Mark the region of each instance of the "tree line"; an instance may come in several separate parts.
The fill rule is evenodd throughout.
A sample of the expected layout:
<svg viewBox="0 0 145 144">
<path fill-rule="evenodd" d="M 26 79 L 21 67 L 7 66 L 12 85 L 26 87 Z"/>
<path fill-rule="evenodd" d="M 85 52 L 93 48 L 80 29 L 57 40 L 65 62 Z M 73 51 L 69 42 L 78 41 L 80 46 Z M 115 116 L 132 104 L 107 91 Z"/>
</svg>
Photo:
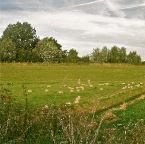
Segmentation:
<svg viewBox="0 0 145 144">
<path fill-rule="evenodd" d="M 122 47 L 122 48 L 115 46 L 110 49 L 106 48 L 108 47 L 103 47 L 102 49 L 98 48 L 93 49 L 93 52 L 89 55 L 84 56 L 82 57 L 78 56 L 78 52 L 74 49 L 70 49 L 69 51 L 65 50 L 62 50 L 62 46 L 58 43 L 56 39 L 51 37 L 50 38 L 46 37 L 45 37 L 41 39 L 36 35 L 36 30 L 29 23 L 25 22 L 22 23 L 18 22 L 15 24 L 9 24 L 4 31 L 3 34 L 0 39 L 0 61 L 3 62 L 39 62 L 60 63 L 73 63 L 84 62 L 91 63 L 89 62 L 98 63 L 122 63 L 139 64 L 142 62 L 141 57 L 135 52 L 137 51 L 130 52 L 127 55 L 126 48 Z"/>
</svg>

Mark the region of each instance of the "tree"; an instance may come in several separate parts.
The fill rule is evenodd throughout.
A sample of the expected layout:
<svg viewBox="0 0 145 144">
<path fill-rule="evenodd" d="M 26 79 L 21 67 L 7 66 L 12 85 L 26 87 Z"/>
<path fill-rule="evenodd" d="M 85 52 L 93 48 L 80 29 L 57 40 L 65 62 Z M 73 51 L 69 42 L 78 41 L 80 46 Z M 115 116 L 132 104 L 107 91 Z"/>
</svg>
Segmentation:
<svg viewBox="0 0 145 144">
<path fill-rule="evenodd" d="M 145 65 L 145 61 L 142 61 L 142 65 Z"/>
<path fill-rule="evenodd" d="M 15 60 L 16 56 L 16 51 L 15 44 L 9 39 L 1 39 L 0 42 L 0 61 L 3 62 L 11 62 Z"/>
<path fill-rule="evenodd" d="M 33 60 L 32 59 L 33 55 L 32 51 L 28 50 L 26 50 L 23 48 L 19 50 L 18 53 L 17 61 L 20 62 L 32 62 Z"/>
<path fill-rule="evenodd" d="M 93 62 L 100 63 L 100 59 L 101 53 L 99 48 L 95 48 L 97 49 L 93 49 L 93 51 L 91 55 L 91 61 Z"/>
<path fill-rule="evenodd" d="M 88 55 L 81 57 L 81 61 L 87 63 L 91 62 L 90 61 L 90 56 Z"/>
<path fill-rule="evenodd" d="M 32 28 L 32 27 L 29 23 L 25 22 L 22 23 L 18 22 L 15 24 L 9 24 L 5 30 L 4 31 L 2 37 L 2 39 L 9 39 L 15 44 L 17 52 L 21 49 L 30 50 L 34 48 L 35 48 L 36 45 L 38 41 L 38 37 L 37 37 L 35 28 Z"/>
<path fill-rule="evenodd" d="M 101 61 L 102 63 L 106 63 L 107 61 L 108 55 L 108 51 L 107 47 L 103 47 L 103 49 L 101 51 L 101 58 L 102 56 Z"/>
<path fill-rule="evenodd" d="M 78 52 L 74 49 L 70 49 L 68 53 L 67 60 L 67 62 L 76 63 L 79 61 Z"/>
<path fill-rule="evenodd" d="M 67 50 L 63 50 L 62 53 L 62 58 L 61 62 L 67 62 L 68 52 Z"/>
<path fill-rule="evenodd" d="M 44 38 L 37 43 L 36 48 L 32 51 L 37 55 L 45 62 L 60 62 L 62 58 L 62 53 L 61 46 L 62 45 L 58 44 L 57 40 L 55 40 L 55 39 L 51 37 L 51 38 L 46 37 Z"/>
<path fill-rule="evenodd" d="M 138 55 L 137 55 L 136 51 L 132 51 L 134 52 L 130 52 L 127 56 L 127 62 L 131 64 L 140 64 L 141 62 L 141 57 Z"/>
<path fill-rule="evenodd" d="M 114 63 L 120 63 L 120 50 L 117 46 L 113 46 L 115 47 L 112 47 L 110 52 L 109 55 L 109 62 Z"/>
<path fill-rule="evenodd" d="M 101 50 L 98 48 L 94 49 L 92 54 L 91 55 L 91 59 L 93 62 L 100 63 L 106 63 L 107 61 L 108 55 L 108 51 L 107 47 L 103 47 Z"/>
<path fill-rule="evenodd" d="M 120 50 L 120 62 L 122 63 L 126 63 L 127 61 L 127 59 L 126 48 L 122 47 Z"/>
</svg>

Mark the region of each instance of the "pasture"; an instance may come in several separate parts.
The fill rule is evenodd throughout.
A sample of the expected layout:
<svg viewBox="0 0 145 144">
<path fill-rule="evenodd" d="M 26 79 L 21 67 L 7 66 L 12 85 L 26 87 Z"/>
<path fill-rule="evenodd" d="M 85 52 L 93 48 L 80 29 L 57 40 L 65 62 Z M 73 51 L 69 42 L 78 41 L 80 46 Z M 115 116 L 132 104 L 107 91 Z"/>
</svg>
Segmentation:
<svg viewBox="0 0 145 144">
<path fill-rule="evenodd" d="M 30 144 L 35 143 L 39 144 L 44 143 L 69 143 L 73 144 L 78 143 L 89 143 L 93 144 L 100 143 L 105 143 L 109 144 L 116 143 L 145 143 L 144 133 L 145 128 L 144 121 L 145 113 L 144 115 L 145 103 L 145 66 L 137 66 L 120 64 L 59 64 L 9 63 L 1 63 L 0 70 L 0 97 L 1 95 L 0 104 L 0 127 L 1 125 L 0 134 L 0 143 L 25 143 Z"/>
<path fill-rule="evenodd" d="M 104 109 L 110 108 L 116 105 L 124 102 L 134 98 L 145 93 L 145 66 L 137 66 L 120 64 L 88 64 L 84 65 L 74 64 L 42 64 L 12 63 L 6 63 L 1 65 L 0 77 L 1 83 L 1 87 L 9 89 L 12 93 L 16 100 L 22 103 L 22 105 L 25 100 L 24 91 L 23 87 L 25 87 L 28 98 L 29 103 L 37 108 L 40 107 L 51 104 L 54 102 L 59 105 L 63 104 L 72 105 L 76 105 L 85 110 L 89 109 L 94 110 L 100 111 Z M 79 100 L 76 99 L 79 97 Z"/>
</svg>

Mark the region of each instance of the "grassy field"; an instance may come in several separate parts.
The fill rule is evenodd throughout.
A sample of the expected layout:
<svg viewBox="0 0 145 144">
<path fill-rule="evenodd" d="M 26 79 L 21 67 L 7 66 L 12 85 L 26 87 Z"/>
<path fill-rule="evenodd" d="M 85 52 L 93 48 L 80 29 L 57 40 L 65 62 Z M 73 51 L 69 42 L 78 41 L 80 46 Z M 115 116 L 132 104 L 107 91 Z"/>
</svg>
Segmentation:
<svg viewBox="0 0 145 144">
<path fill-rule="evenodd" d="M 21 143 L 30 144 L 35 143 L 39 144 L 44 143 L 48 144 L 49 143 L 69 143 L 73 144 L 78 143 L 89 143 L 94 144 L 99 143 L 103 144 L 104 143 L 110 144 L 115 143 L 144 143 L 145 139 L 144 135 L 145 131 L 145 121 L 144 117 L 145 101 L 145 66 L 137 66 L 120 64 L 88 64 L 84 65 L 70 64 L 45 64 L 7 63 L 0 64 L 0 127 L 1 125 L 0 134 L 0 143 L 11 143 L 17 144 Z M 11 95 L 15 98 L 15 101 L 8 96 Z"/>
<path fill-rule="evenodd" d="M 38 107 L 42 107 L 42 106 L 50 104 L 54 102 L 57 104 L 68 103 L 74 104 L 78 95 L 80 98 L 78 105 L 84 108 L 94 108 L 98 110 L 104 109 L 112 106 L 121 102 L 123 102 L 141 93 L 145 92 L 145 86 L 144 88 L 145 78 L 145 66 L 121 65 L 105 64 L 99 65 L 93 64 L 87 65 L 65 64 L 17 64 L 1 64 L 0 81 L 1 79 L 1 88 L 3 87 L 8 89 L 12 91 L 13 96 L 19 101 L 23 103 L 25 100 L 23 91 L 23 86 L 25 86 L 28 92 L 28 97 L 29 103 Z"/>
</svg>

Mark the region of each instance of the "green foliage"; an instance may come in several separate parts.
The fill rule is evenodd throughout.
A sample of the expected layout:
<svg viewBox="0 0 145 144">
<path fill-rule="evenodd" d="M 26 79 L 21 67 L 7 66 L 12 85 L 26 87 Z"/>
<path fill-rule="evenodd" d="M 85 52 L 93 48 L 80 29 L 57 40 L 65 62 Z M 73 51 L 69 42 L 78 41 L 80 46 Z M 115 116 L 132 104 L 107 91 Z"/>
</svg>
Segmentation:
<svg viewBox="0 0 145 144">
<path fill-rule="evenodd" d="M 106 63 L 107 61 L 108 55 L 108 51 L 110 51 L 106 48 L 108 47 L 103 47 L 103 49 L 101 50 L 98 48 L 94 49 L 92 54 L 91 55 L 91 60 L 96 63 Z"/>
<path fill-rule="evenodd" d="M 89 63 L 90 61 L 90 56 L 88 55 L 81 57 L 80 60 L 81 61 L 85 63 Z"/>
<path fill-rule="evenodd" d="M 43 59 L 44 62 L 52 62 L 50 63 L 55 62 L 60 62 L 62 58 L 62 56 L 61 45 L 57 43 L 57 42 L 54 38 L 50 38 L 46 37 L 47 38 L 44 38 L 37 43 L 39 44 L 37 44 L 35 49 L 33 51 L 42 59 Z"/>
<path fill-rule="evenodd" d="M 144 62 L 143 60 L 142 65 L 145 65 L 145 61 Z"/>
<path fill-rule="evenodd" d="M 30 62 L 32 61 L 32 57 L 31 59 L 33 52 L 32 54 L 32 49 L 35 48 L 36 45 L 39 40 L 37 36 L 36 35 L 36 31 L 31 25 L 26 22 L 21 23 L 19 22 L 15 23 L 17 24 L 9 24 L 5 30 L 4 31 L 2 36 L 2 40 L 6 43 L 7 47 L 8 48 L 4 47 L 2 48 L 5 49 L 6 52 L 3 51 L 5 50 L 1 50 L 3 56 L 4 54 L 4 60 L 0 60 L 2 61 L 6 61 L 10 62 L 15 60 L 17 62 Z M 12 58 L 8 58 L 8 55 L 10 55 L 10 50 L 14 52 L 12 53 L 15 53 L 15 59 L 11 57 Z M 10 40 L 12 43 L 14 44 L 10 44 Z M 6 42 L 7 40 L 7 44 Z"/>
<path fill-rule="evenodd" d="M 5 30 L 4 31 L 1 39 L 0 40 L 0 57 L 1 55 L 0 61 L 3 62 L 10 62 L 14 61 L 19 62 L 41 62 L 58 63 L 62 62 L 63 63 L 67 62 L 70 63 L 86 62 L 103 63 L 124 63 L 137 64 L 141 64 L 141 57 L 135 52 L 130 52 L 127 56 L 126 52 L 126 48 L 122 47 L 122 48 L 115 46 L 110 49 L 106 48 L 108 47 L 103 47 L 102 49 L 98 48 L 94 49 L 91 55 L 89 56 L 78 57 L 78 52 L 74 49 L 70 49 L 69 51 L 61 49 L 61 45 L 54 38 L 50 37 L 50 38 L 46 37 L 40 40 L 39 39 L 36 34 L 36 30 L 29 23 L 25 22 L 22 23 L 18 22 L 15 24 L 9 24 Z"/>
<path fill-rule="evenodd" d="M 26 50 L 22 48 L 18 51 L 17 61 L 20 62 L 26 62 L 29 58 L 30 60 L 30 51 Z"/>
<path fill-rule="evenodd" d="M 127 57 L 126 48 L 122 47 L 120 50 L 120 62 L 122 63 L 126 63 L 127 61 Z"/>
<path fill-rule="evenodd" d="M 15 44 L 17 51 L 20 49 L 30 50 L 34 48 L 36 45 L 38 41 L 38 38 L 36 34 L 36 30 L 33 28 L 32 27 L 29 23 L 25 22 L 22 23 L 18 22 L 15 24 L 9 24 L 5 30 L 4 31 L 2 37 L 2 39 L 8 39 L 13 40 L 11 41 Z"/>
<path fill-rule="evenodd" d="M 134 50 L 133 52 L 130 52 L 127 57 L 127 62 L 131 64 L 141 64 L 141 57 L 138 55 L 137 54 Z"/>
<path fill-rule="evenodd" d="M 0 61 L 3 62 L 8 62 L 6 61 L 10 62 L 14 61 L 16 57 L 16 51 L 15 44 L 9 39 L 1 39 L 0 42 Z"/>
<path fill-rule="evenodd" d="M 79 61 L 78 52 L 74 49 L 70 49 L 68 53 L 67 60 L 67 62 L 73 63 L 77 63 Z"/>
<path fill-rule="evenodd" d="M 66 50 L 62 50 L 62 57 L 61 62 L 63 63 L 67 62 L 68 51 Z"/>
<path fill-rule="evenodd" d="M 111 48 L 110 55 L 109 62 L 114 63 L 120 63 L 120 49 L 117 47 L 115 46 Z"/>
<path fill-rule="evenodd" d="M 97 63 L 124 63 L 137 64 L 141 64 L 141 57 L 139 55 L 138 56 L 136 52 L 130 52 L 127 56 L 126 50 L 127 49 L 123 47 L 121 48 L 120 48 L 116 46 L 115 46 L 110 49 L 110 50 L 105 47 L 102 49 L 97 48 L 93 50 L 93 53 L 91 55 L 91 61 Z"/>
<path fill-rule="evenodd" d="M 100 50 L 101 49 L 97 48 L 95 49 L 94 49 L 92 54 L 91 55 L 91 59 L 93 62 L 100 63 Z"/>
<path fill-rule="evenodd" d="M 108 60 L 108 55 L 109 49 L 108 51 L 107 47 L 103 47 L 103 49 L 101 51 L 101 61 L 102 63 L 106 63 Z"/>
</svg>

